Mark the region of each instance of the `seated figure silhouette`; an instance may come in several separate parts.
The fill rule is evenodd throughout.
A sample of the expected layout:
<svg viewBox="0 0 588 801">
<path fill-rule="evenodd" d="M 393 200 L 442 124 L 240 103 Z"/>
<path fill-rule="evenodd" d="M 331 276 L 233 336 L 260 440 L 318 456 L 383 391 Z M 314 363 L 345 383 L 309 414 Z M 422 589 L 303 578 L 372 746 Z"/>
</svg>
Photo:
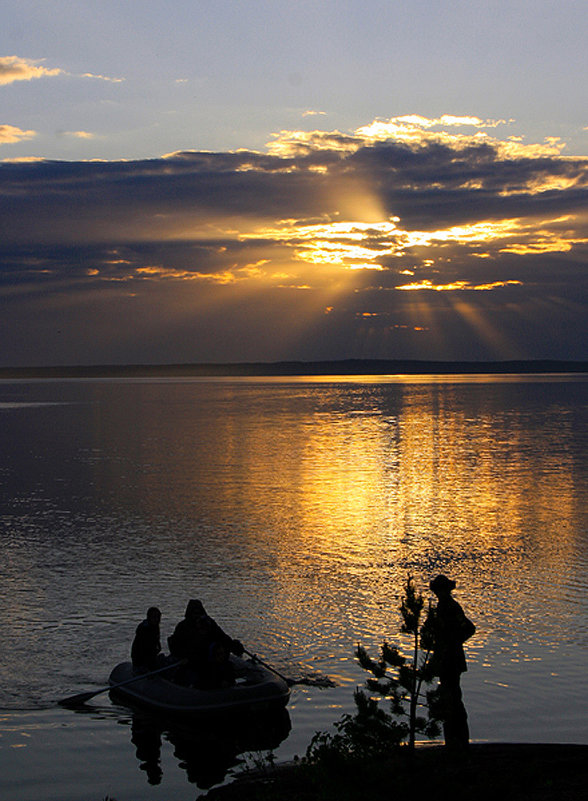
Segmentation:
<svg viewBox="0 0 588 801">
<path fill-rule="evenodd" d="M 146 618 L 137 627 L 134 639 L 131 648 L 131 656 L 133 667 L 135 673 L 144 673 L 155 669 L 161 666 L 162 661 L 160 637 L 160 631 L 161 611 L 156 607 L 150 607 L 147 611 Z"/>
<path fill-rule="evenodd" d="M 432 672 L 439 677 L 439 711 L 443 724 L 445 743 L 447 747 L 456 750 L 467 748 L 469 741 L 469 733 L 467 713 L 462 698 L 462 691 L 460 683 L 461 674 L 468 670 L 463 647 L 463 643 L 475 633 L 476 629 L 473 623 L 467 618 L 460 605 L 451 595 L 456 586 L 456 582 L 443 575 L 439 575 L 430 582 L 430 588 L 438 599 L 437 605 L 431 612 L 425 625 L 431 637 L 433 654 L 430 664 Z"/>
<path fill-rule="evenodd" d="M 207 687 L 218 686 L 232 682 L 231 670 L 228 657 L 232 652 L 238 656 L 243 655 L 244 649 L 240 641 L 232 638 L 224 632 L 218 624 L 207 614 L 201 601 L 193 599 L 188 602 L 184 618 L 177 625 L 173 633 L 168 639 L 171 656 L 175 659 L 187 659 L 187 665 L 179 669 L 173 678 L 177 682 L 190 685 Z"/>
</svg>

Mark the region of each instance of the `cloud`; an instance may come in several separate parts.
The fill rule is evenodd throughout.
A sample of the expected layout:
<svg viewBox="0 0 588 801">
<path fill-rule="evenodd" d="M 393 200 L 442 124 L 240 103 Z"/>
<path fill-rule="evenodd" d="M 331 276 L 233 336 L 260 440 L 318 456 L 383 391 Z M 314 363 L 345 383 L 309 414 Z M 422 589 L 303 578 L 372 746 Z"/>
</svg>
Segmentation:
<svg viewBox="0 0 588 801">
<path fill-rule="evenodd" d="M 379 120 L 364 128 L 360 128 L 359 131 L 368 130 L 374 126 L 378 127 L 382 126 L 400 126 L 424 128 L 428 128 L 441 126 L 450 127 L 457 127 L 494 128 L 507 122 L 504 120 L 484 120 L 475 116 L 458 116 L 445 114 L 438 118 L 427 118 L 416 114 L 414 115 L 405 115 L 392 118 L 386 123 Z"/>
<path fill-rule="evenodd" d="M 445 248 L 451 242 L 465 247 L 499 245 L 502 251 L 528 242 L 545 244 L 548 239 L 562 251 L 583 240 L 576 230 L 588 187 L 588 159 L 562 157 L 554 146 L 527 145 L 491 139 L 474 139 L 457 135 L 431 139 L 428 131 L 419 128 L 421 137 L 407 139 L 404 131 L 385 140 L 373 136 L 324 131 L 283 133 L 278 140 L 282 147 L 277 154 L 272 141 L 267 154 L 243 150 L 231 153 L 182 152 L 143 162 L 55 163 L 2 176 L 7 186 L 13 179 L 23 184 L 28 204 L 39 202 L 38 228 L 42 231 L 44 218 L 51 219 L 50 229 L 58 236 L 63 209 L 74 205 L 86 239 L 95 236 L 118 237 L 121 222 L 140 240 L 153 236 L 198 241 L 216 235 L 241 242 L 259 239 L 291 245 L 293 249 L 309 247 L 318 240 L 358 242 L 373 255 L 402 256 L 417 248 Z M 34 134 L 4 125 L 5 141 Z M 90 138 L 88 131 L 70 131 L 64 135 Z M 102 218 L 99 230 L 92 225 L 95 213 Z M 20 228 L 14 219 L 15 237 Z"/>
<path fill-rule="evenodd" d="M 21 157 L 14 157 L 2 159 L 1 158 L 0 163 L 26 163 L 41 162 L 45 160 L 43 157 L 31 156 L 25 156 Z"/>
<path fill-rule="evenodd" d="M 492 137 L 483 129 L 491 129 L 513 122 L 502 120 L 483 120 L 477 117 L 459 117 L 447 115 L 432 119 L 416 115 L 406 115 L 383 120 L 378 119 L 347 134 L 339 132 L 283 130 L 273 135 L 274 140 L 268 144 L 269 151 L 275 155 L 286 156 L 302 155 L 313 150 L 326 149 L 348 153 L 375 143 L 403 143 L 412 149 L 437 144 L 455 150 L 487 144 L 504 158 L 538 157 L 559 155 L 566 145 L 558 137 L 549 137 L 542 143 L 525 144 L 521 137 L 510 137 L 505 140 Z M 445 131 L 446 127 L 473 127 L 478 129 L 474 134 Z"/>
<path fill-rule="evenodd" d="M 56 68 L 50 68 L 44 67 L 41 63 L 42 60 L 35 60 L 23 58 L 15 56 L 0 57 L 0 85 L 6 85 L 18 81 L 24 80 L 28 81 L 33 79 L 45 77 L 52 77 L 64 74 L 62 69 Z"/>
<path fill-rule="evenodd" d="M 82 130 L 78 131 L 60 131 L 58 135 L 82 139 L 86 139 L 86 140 L 95 138 L 95 134 L 85 131 Z"/>
<path fill-rule="evenodd" d="M 134 308 L 149 309 L 156 294 L 166 298 L 161 314 L 179 318 L 177 332 L 215 330 L 219 341 L 235 341 L 221 332 L 227 325 L 241 341 L 257 342 L 258 354 L 282 358 L 294 351 L 278 350 L 278 341 L 297 341 L 301 353 L 310 353 L 312 336 L 333 356 L 338 341 L 345 357 L 357 346 L 360 324 L 372 355 L 380 355 L 385 342 L 401 342 L 404 354 L 446 358 L 470 353 L 489 357 L 585 353 L 588 289 L 588 159 L 563 156 L 560 140 L 529 144 L 488 134 L 494 122 L 447 116 L 432 120 L 413 116 L 388 120 L 385 133 L 377 121 L 349 133 L 328 130 L 281 132 L 263 152 L 179 152 L 157 159 L 133 162 L 0 164 L 0 282 L 14 303 L 44 304 L 52 295 L 79 308 L 83 298 L 133 298 Z M 274 323 L 282 333 L 270 347 L 267 335 L 268 303 Z M 216 358 L 231 358 L 228 345 Z M 459 130 L 467 124 L 475 129 L 474 135 Z M 246 358 L 263 358 L 251 351 Z"/>
<path fill-rule="evenodd" d="M 5 56 L 0 58 L 0 85 L 7 85 L 19 81 L 28 81 L 39 78 L 48 77 L 64 76 L 98 80 L 115 83 L 122 83 L 125 78 L 111 77 L 89 72 L 78 74 L 72 74 L 60 68 L 48 68 L 42 65 L 43 59 L 29 59 L 16 56 Z"/>
<path fill-rule="evenodd" d="M 124 82 L 125 78 L 112 77 L 88 72 L 77 75 L 73 75 L 70 73 L 66 73 L 74 77 L 85 78 L 98 80 L 115 83 L 119 83 Z"/>
<path fill-rule="evenodd" d="M 33 138 L 36 134 L 36 132 L 32 130 L 23 130 L 15 126 L 9 125 L 0 125 L 0 144 L 10 144 Z"/>
<path fill-rule="evenodd" d="M 463 280 L 456 281 L 448 284 L 434 284 L 430 279 L 426 279 L 418 283 L 406 284 L 402 284 L 396 287 L 397 290 L 407 291 L 422 290 L 447 291 L 463 291 L 467 290 L 474 291 L 488 291 L 509 286 L 517 285 L 521 286 L 523 282 L 514 280 L 504 281 L 495 281 L 491 283 L 474 285 L 467 281 Z"/>
</svg>

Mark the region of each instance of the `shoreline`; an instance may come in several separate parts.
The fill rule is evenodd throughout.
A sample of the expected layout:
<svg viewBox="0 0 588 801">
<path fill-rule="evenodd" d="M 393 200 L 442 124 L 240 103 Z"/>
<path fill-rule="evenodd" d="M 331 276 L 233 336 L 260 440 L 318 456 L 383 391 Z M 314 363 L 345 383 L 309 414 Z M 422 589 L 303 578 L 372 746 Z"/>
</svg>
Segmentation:
<svg viewBox="0 0 588 801">
<path fill-rule="evenodd" d="M 496 799 L 524 801 L 573 801 L 583 797 L 586 791 L 588 744 L 513 743 L 493 742 L 489 743 L 472 743 L 465 755 L 455 755 L 445 749 L 441 743 L 417 747 L 413 755 L 405 745 L 385 760 L 343 762 L 327 766 L 295 762 L 238 774 L 232 782 L 209 790 L 204 797 L 208 801 L 355 801 L 363 795 L 386 798 L 405 795 L 467 801 L 492 801 Z"/>
<path fill-rule="evenodd" d="M 60 365 L 34 366 L 0 366 L 0 379 L 153 377 L 215 377 L 330 376 L 390 375 L 440 375 L 529 374 L 580 374 L 588 372 L 588 361 L 551 360 L 465 361 L 346 359 L 330 361 L 288 361 L 266 362 L 152 364 Z"/>
</svg>

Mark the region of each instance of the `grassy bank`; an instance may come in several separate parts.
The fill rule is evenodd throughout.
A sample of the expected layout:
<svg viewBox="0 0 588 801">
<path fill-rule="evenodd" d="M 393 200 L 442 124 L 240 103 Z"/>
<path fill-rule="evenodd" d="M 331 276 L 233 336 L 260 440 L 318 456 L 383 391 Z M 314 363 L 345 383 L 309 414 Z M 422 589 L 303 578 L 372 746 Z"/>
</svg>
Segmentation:
<svg viewBox="0 0 588 801">
<path fill-rule="evenodd" d="M 575 801 L 585 797 L 588 774 L 588 745 L 555 745 L 501 744 L 472 744 L 466 757 L 453 757 L 440 746 L 420 748 L 411 756 L 406 748 L 383 761 L 342 763 L 325 766 L 301 764 L 276 767 L 265 772 L 246 774 L 229 785 L 213 789 L 205 796 L 208 801 L 359 801 L 367 796 L 377 799 L 426 799 L 460 801 L 511 801 Z"/>
</svg>

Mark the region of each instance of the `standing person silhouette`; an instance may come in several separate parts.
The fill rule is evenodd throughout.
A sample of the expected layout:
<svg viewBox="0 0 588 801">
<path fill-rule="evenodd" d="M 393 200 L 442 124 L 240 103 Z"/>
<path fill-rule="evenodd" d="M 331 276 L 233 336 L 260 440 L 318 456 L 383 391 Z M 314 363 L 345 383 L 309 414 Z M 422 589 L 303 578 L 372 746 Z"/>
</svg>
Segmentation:
<svg viewBox="0 0 588 801">
<path fill-rule="evenodd" d="M 475 625 L 466 617 L 460 605 L 451 595 L 456 586 L 456 582 L 443 575 L 439 575 L 430 582 L 430 588 L 439 600 L 432 612 L 430 619 L 426 625 L 432 636 L 432 649 L 431 670 L 440 680 L 440 707 L 446 747 L 456 750 L 465 749 L 469 743 L 469 733 L 467 713 L 463 703 L 460 682 L 461 674 L 468 670 L 462 644 L 476 632 Z"/>
</svg>

